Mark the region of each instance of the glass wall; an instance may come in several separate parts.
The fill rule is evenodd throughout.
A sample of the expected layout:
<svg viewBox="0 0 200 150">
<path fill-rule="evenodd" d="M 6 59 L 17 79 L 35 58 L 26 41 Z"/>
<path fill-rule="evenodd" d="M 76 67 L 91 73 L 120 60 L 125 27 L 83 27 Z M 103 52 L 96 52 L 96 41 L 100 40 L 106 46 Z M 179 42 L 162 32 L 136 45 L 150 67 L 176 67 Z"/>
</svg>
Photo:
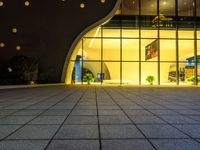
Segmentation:
<svg viewBox="0 0 200 150">
<path fill-rule="evenodd" d="M 189 17 L 194 15 L 194 0 L 159 0 L 159 4 L 157 0 L 130 0 L 124 0 L 121 6 L 122 12 L 122 16 L 116 16 L 107 23 L 92 30 L 83 37 L 77 45 L 72 55 L 68 69 L 66 82 L 71 83 L 86 84 L 88 75 L 92 76 L 92 84 L 112 84 L 135 85 L 143 85 L 150 84 L 148 79 L 151 77 L 155 78 L 153 84 L 158 85 L 190 85 L 195 84 L 198 79 L 198 74 L 200 77 L 200 30 L 196 29 L 198 21 L 194 21 Z M 144 7 L 148 4 L 148 8 Z M 186 17 L 178 17 L 177 15 Z"/>
</svg>

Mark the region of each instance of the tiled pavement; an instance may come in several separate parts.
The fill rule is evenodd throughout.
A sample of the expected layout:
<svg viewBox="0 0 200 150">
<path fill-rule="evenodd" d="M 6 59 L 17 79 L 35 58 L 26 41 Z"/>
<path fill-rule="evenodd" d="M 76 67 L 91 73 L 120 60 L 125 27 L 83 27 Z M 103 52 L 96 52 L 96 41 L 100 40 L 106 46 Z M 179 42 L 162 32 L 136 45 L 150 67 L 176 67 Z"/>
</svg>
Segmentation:
<svg viewBox="0 0 200 150">
<path fill-rule="evenodd" d="M 152 88 L 128 87 L 78 86 L 58 87 L 49 87 L 28 89 L 0 90 L 0 150 L 155 150 L 200 150 L 200 88 Z"/>
</svg>

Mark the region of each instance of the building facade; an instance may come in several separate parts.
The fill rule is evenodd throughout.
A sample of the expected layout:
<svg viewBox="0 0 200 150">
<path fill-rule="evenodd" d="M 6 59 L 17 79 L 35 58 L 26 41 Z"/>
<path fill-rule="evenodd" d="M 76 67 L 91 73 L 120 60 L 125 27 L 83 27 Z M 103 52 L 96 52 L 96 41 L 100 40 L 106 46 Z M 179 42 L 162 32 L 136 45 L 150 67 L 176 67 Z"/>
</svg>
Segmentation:
<svg viewBox="0 0 200 150">
<path fill-rule="evenodd" d="M 144 85 L 148 84 L 152 78 L 155 85 L 198 85 L 200 80 L 200 0 L 90 0 L 86 1 L 78 0 L 54 0 L 50 1 L 46 0 L 36 0 L 32 1 L 28 0 L 8 1 L 0 0 L 0 18 L 1 22 L 0 33 L 0 49 L 2 53 L 0 56 L 0 85 L 2 78 L 6 77 L 3 72 L 7 71 L 6 75 L 14 70 L 9 64 L 9 60 L 14 56 L 21 55 L 34 58 L 37 63 L 38 83 L 47 83 L 60 82 L 68 84 L 86 84 L 89 76 L 92 84 Z"/>
<path fill-rule="evenodd" d="M 72 53 L 67 56 L 71 59 L 67 64 L 66 83 L 86 84 L 88 74 L 90 74 L 93 78 L 92 84 L 103 84 L 142 85 L 149 84 L 149 78 L 153 77 L 155 85 L 190 85 L 195 84 L 197 85 L 200 80 L 200 1 L 196 0 L 122 0 L 119 7 L 112 18 L 87 32 L 77 43 Z"/>
</svg>

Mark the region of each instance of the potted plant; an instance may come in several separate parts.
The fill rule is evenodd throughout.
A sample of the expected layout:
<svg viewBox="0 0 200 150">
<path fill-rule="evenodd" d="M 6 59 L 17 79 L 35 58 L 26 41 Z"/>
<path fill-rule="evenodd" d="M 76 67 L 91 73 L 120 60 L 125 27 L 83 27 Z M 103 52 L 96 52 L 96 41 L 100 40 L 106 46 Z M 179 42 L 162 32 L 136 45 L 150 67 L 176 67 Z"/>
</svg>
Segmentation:
<svg viewBox="0 0 200 150">
<path fill-rule="evenodd" d="M 187 77 L 187 81 L 192 83 L 192 85 L 195 85 L 195 78 L 196 77 L 192 76 L 188 78 Z M 200 75 L 198 75 L 197 77 L 198 83 L 200 80 Z"/>
<path fill-rule="evenodd" d="M 155 77 L 151 75 L 149 75 L 148 77 L 147 75 L 146 81 L 149 82 L 150 85 L 153 85 L 154 80 L 155 82 Z"/>
<path fill-rule="evenodd" d="M 86 81 L 89 86 L 90 84 L 94 79 L 93 80 L 93 75 L 90 73 L 86 73 L 84 77 L 84 81 Z"/>
</svg>

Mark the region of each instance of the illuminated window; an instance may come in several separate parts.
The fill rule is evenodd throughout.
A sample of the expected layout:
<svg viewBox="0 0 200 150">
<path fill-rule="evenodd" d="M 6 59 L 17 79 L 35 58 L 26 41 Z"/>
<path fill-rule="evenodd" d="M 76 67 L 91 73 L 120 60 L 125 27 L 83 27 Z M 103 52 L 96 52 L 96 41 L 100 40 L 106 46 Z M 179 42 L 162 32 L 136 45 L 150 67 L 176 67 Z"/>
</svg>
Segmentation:
<svg viewBox="0 0 200 150">
<path fill-rule="evenodd" d="M 160 10 L 160 14 L 167 15 L 171 16 L 169 15 L 175 15 L 175 1 L 173 0 L 167 1 L 169 0 L 160 0 L 159 3 L 160 7 L 159 5 L 160 9 L 159 12 Z"/>
<path fill-rule="evenodd" d="M 197 73 L 198 71 L 198 84 L 200 84 L 200 40 L 197 40 L 197 62 L 198 66 L 197 69 L 198 67 Z"/>
<path fill-rule="evenodd" d="M 123 0 L 122 7 L 122 14 L 125 15 L 138 15 L 139 13 L 139 0 Z"/>
<path fill-rule="evenodd" d="M 105 3 L 107 1 L 105 0 L 101 0 L 101 3 Z"/>
<path fill-rule="evenodd" d="M 160 30 L 160 38 L 171 38 L 169 39 L 174 38 L 175 39 L 176 38 L 176 34 L 175 30 Z"/>
<path fill-rule="evenodd" d="M 176 61 L 176 42 L 177 41 L 168 39 L 166 40 L 160 40 L 160 61 Z"/>
<path fill-rule="evenodd" d="M 197 16 L 200 16 L 200 1 L 198 0 L 196 2 L 196 12 Z"/>
<path fill-rule="evenodd" d="M 81 3 L 80 6 L 80 8 L 85 8 L 85 4 L 83 3 Z"/>
<path fill-rule="evenodd" d="M 141 14 L 144 15 L 156 15 L 157 13 L 157 0 L 141 0 Z"/>
<path fill-rule="evenodd" d="M 170 16 L 175 16 L 177 10 L 178 16 L 193 16 L 193 0 L 177 0 L 178 6 L 176 5 L 175 0 L 158 0 L 145 0 L 122 0 L 121 6 L 114 15 L 123 15 L 123 17 L 117 16 L 103 24 L 91 30 L 82 37 L 73 52 L 67 69 L 66 79 L 66 83 L 86 84 L 84 77 L 86 72 L 91 73 L 94 79 L 93 84 L 149 84 L 148 77 L 153 76 L 154 78 L 154 84 L 169 85 L 184 85 L 188 84 L 188 79 L 194 79 L 196 54 L 197 52 L 197 59 L 199 82 L 200 84 L 200 24 L 194 20 L 188 21 L 186 17 L 182 17 L 177 20 Z M 194 45 L 196 44 L 195 37 L 196 35 L 194 25 L 197 27 L 197 47 Z M 197 1 L 197 10 L 199 7 L 199 1 Z M 79 5 L 83 4 L 82 9 L 86 5 L 82 3 Z M 99 2 L 104 2 L 106 1 L 99 0 Z M 198 10 L 196 15 L 200 14 Z"/>
<path fill-rule="evenodd" d="M 15 28 L 12 28 L 12 32 L 15 33 L 17 33 L 17 28 L 13 27 Z"/>
<path fill-rule="evenodd" d="M 184 39 L 193 39 L 194 37 L 194 31 L 189 31 L 179 30 L 178 32 L 179 38 Z"/>
<path fill-rule="evenodd" d="M 176 74 L 177 68 L 176 63 L 172 62 L 164 62 L 160 63 L 160 80 L 162 85 L 170 85 L 168 84 L 172 85 L 176 85 L 177 80 L 177 76 Z"/>
<path fill-rule="evenodd" d="M 178 15 L 181 16 L 193 16 L 193 0 L 178 0 Z"/>
</svg>

